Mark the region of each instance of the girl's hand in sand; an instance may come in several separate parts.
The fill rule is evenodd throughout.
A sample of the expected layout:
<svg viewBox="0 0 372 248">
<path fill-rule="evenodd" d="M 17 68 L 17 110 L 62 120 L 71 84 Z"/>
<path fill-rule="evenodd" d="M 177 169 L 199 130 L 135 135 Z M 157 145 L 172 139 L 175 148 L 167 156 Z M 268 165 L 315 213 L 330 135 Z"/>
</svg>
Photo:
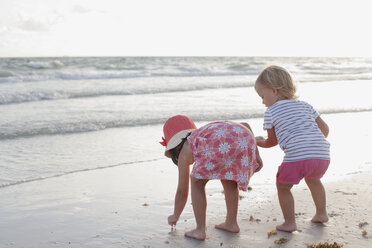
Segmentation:
<svg viewBox="0 0 372 248">
<path fill-rule="evenodd" d="M 173 215 L 170 215 L 168 218 L 168 224 L 172 226 L 172 227 L 175 226 L 178 220 L 178 218 Z"/>
</svg>

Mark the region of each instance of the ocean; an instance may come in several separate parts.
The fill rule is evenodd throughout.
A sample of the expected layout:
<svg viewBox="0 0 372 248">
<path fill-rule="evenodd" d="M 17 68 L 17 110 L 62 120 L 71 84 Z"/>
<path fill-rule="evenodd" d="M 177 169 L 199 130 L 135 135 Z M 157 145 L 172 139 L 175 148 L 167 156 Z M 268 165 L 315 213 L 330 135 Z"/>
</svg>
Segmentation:
<svg viewBox="0 0 372 248">
<path fill-rule="evenodd" d="M 372 58 L 257 57 L 58 57 L 54 58 L 0 58 L 0 188 L 82 172 L 164 159 L 163 149 L 159 144 L 162 134 L 162 123 L 171 116 L 177 114 L 189 115 L 198 124 L 219 120 L 241 120 L 258 123 L 263 117 L 265 108 L 253 87 L 256 77 L 265 66 L 275 64 L 287 68 L 293 75 L 298 87 L 298 94 L 302 100 L 308 101 L 322 114 L 333 115 L 368 111 L 372 111 L 372 103 L 370 95 L 372 88 Z M 371 168 L 369 163 L 355 168 L 346 168 L 340 171 L 341 175 Z M 257 124 L 255 132 L 263 134 L 261 124 Z"/>
</svg>

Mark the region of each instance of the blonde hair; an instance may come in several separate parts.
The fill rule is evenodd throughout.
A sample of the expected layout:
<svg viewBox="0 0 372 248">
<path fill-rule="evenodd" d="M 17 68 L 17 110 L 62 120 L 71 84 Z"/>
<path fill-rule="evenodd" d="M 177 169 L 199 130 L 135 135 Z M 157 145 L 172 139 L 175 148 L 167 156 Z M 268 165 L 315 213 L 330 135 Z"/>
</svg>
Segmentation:
<svg viewBox="0 0 372 248">
<path fill-rule="evenodd" d="M 296 86 L 292 78 L 292 77 L 288 71 L 282 67 L 273 65 L 266 67 L 260 74 L 256 80 L 255 84 L 260 84 L 264 86 L 278 90 L 279 94 L 285 99 L 297 99 L 296 92 Z"/>
</svg>

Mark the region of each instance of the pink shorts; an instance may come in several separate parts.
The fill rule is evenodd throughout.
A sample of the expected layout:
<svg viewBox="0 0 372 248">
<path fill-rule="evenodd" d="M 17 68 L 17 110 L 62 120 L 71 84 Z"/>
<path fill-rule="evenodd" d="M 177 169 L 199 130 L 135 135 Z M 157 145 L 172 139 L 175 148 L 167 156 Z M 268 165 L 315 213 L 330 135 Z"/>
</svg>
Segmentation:
<svg viewBox="0 0 372 248">
<path fill-rule="evenodd" d="M 298 184 L 303 178 L 314 179 L 320 179 L 324 175 L 327 170 L 331 160 L 319 159 L 308 159 L 306 160 L 297 161 L 291 162 L 284 162 L 279 166 L 278 171 L 276 176 L 277 178 L 277 182 L 283 184 Z"/>
</svg>

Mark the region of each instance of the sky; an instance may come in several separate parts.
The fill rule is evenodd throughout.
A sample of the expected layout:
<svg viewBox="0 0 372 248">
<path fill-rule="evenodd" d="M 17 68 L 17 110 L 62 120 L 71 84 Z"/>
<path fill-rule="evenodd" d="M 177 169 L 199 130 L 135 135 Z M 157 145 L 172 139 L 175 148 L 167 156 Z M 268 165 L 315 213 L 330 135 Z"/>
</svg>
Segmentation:
<svg viewBox="0 0 372 248">
<path fill-rule="evenodd" d="M 368 0 L 337 1 L 329 0 L 313 0 L 309 1 L 291 0 L 135 0 L 0 0 L 0 57 L 87 56 L 320 56 L 353 57 L 372 57 L 371 6 Z"/>
</svg>

